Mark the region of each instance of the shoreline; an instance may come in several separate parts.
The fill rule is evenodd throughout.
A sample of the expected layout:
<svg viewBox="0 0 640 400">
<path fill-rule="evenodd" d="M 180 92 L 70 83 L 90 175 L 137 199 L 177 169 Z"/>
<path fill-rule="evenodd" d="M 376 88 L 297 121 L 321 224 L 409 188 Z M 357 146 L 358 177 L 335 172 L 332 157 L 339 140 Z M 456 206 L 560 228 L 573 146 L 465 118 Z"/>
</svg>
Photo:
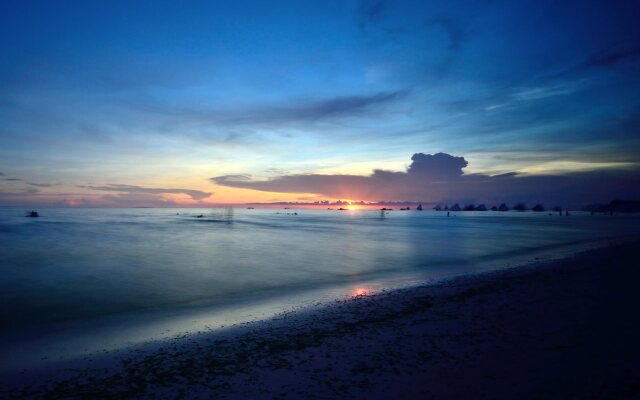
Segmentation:
<svg viewBox="0 0 640 400">
<path fill-rule="evenodd" d="M 437 285 L 442 281 L 520 267 L 541 262 L 547 262 L 562 259 L 573 254 L 604 247 L 613 242 L 619 243 L 634 240 L 640 241 L 640 234 L 625 238 L 615 236 L 562 243 L 541 248 L 527 248 L 518 253 L 495 254 L 491 258 L 468 261 L 457 265 L 473 266 L 471 271 L 463 272 L 440 271 L 436 270 L 410 273 L 388 274 L 381 277 L 371 276 L 363 280 L 336 284 L 258 299 L 220 305 L 205 305 L 183 309 L 159 310 L 153 313 L 133 313 L 113 316 L 103 320 L 78 322 L 57 326 L 36 342 L 14 342 L 3 350 L 3 365 L 0 369 L 0 377 L 19 371 L 34 371 L 50 369 L 61 364 L 85 364 L 82 360 L 101 358 L 100 354 L 122 354 L 142 348 L 153 348 L 159 343 L 170 341 L 176 337 L 193 336 L 201 334 L 222 335 L 231 328 L 251 324 L 263 324 L 283 312 L 314 312 L 316 308 L 330 307 L 337 301 L 351 298 L 359 291 L 369 295 L 421 286 Z"/>
<path fill-rule="evenodd" d="M 39 371 L 37 385 L 32 392 L 14 391 L 13 395 L 37 395 L 69 396 L 89 393 L 98 398 L 119 395 L 126 397 L 149 396 L 178 397 L 185 392 L 189 397 L 272 398 L 285 394 L 291 398 L 312 398 L 364 396 L 373 398 L 398 397 L 420 397 L 429 393 L 436 398 L 473 393 L 484 386 L 490 398 L 533 397 L 531 391 L 501 386 L 502 396 L 489 382 L 483 382 L 487 370 L 510 375 L 504 360 L 528 356 L 533 364 L 540 363 L 538 354 L 557 357 L 557 350 L 536 353 L 526 349 L 540 344 L 541 337 L 548 341 L 551 349 L 570 349 L 565 336 L 574 337 L 578 328 L 599 332 L 604 325 L 588 326 L 590 314 L 583 307 L 607 308 L 603 296 L 616 298 L 614 314 L 628 314 L 625 318 L 609 320 L 606 312 L 601 314 L 611 328 L 640 314 L 630 305 L 626 308 L 617 291 L 630 285 L 633 280 L 619 273 L 639 275 L 631 269 L 637 241 L 582 252 L 566 258 L 450 278 L 435 282 L 337 301 L 325 307 L 288 311 L 269 320 L 246 323 L 228 331 L 186 335 L 127 352 L 108 355 L 98 362 L 70 363 L 65 366 L 78 371 Z M 597 390 L 629 391 L 634 387 L 633 372 L 640 380 L 640 371 L 618 372 L 619 387 Z M 640 334 L 640 323 L 625 326 L 627 356 L 640 354 L 640 346 L 630 341 L 629 333 Z M 443 386 L 445 382 L 453 383 L 467 369 L 466 389 Z M 497 333 L 510 339 L 514 348 L 505 348 L 497 338 Z M 548 332 L 532 333 L 550 326 L 560 333 L 556 338 Z M 579 296 L 562 286 L 576 286 L 573 290 L 591 293 L 589 297 Z M 574 353 L 574 370 L 584 372 L 577 362 L 583 355 Z M 582 314 L 582 319 L 569 324 L 563 319 Z M 608 278 L 621 287 L 600 287 Z M 593 347 L 606 347 L 610 344 L 586 340 Z M 557 389 L 570 394 L 577 390 L 574 386 Z M 522 373 L 510 380 L 524 384 Z M 483 361 L 472 354 L 491 356 Z M 546 384 L 545 388 L 553 393 L 553 385 Z M 483 371 L 483 379 L 473 375 Z M 591 379 L 579 382 L 588 386 Z M 521 317 L 533 313 L 538 317 Z M 555 316 L 561 310 L 570 311 Z M 24 376 L 23 383 L 32 378 Z M 589 388 L 584 395 L 596 389 Z"/>
</svg>

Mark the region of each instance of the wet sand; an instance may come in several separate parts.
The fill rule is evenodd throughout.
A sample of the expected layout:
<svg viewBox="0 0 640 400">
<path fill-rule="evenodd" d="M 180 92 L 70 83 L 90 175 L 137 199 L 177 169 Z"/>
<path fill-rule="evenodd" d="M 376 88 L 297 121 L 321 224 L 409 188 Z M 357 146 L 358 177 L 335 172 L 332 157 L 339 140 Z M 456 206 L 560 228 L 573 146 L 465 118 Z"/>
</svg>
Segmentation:
<svg viewBox="0 0 640 400">
<path fill-rule="evenodd" d="M 241 399 L 347 398 L 504 399 L 640 398 L 640 303 L 639 299 L 640 265 L 637 261 L 638 241 L 585 252 L 558 261 L 542 262 L 506 270 L 465 276 L 433 284 L 361 296 L 312 310 L 287 312 L 271 320 L 242 325 L 222 333 L 214 332 L 190 335 L 75 364 L 67 363 L 33 375 L 3 377 L 4 395 L 19 397 L 79 398 L 218 398 Z M 39 378 L 29 386 L 7 389 L 31 381 L 35 375 Z"/>
</svg>

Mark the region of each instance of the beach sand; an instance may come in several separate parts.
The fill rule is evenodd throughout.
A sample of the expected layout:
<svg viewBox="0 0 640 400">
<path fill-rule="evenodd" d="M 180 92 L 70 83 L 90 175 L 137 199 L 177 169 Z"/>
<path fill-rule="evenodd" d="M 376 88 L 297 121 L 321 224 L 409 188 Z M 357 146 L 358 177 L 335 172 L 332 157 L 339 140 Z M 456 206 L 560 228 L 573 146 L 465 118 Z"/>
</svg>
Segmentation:
<svg viewBox="0 0 640 400">
<path fill-rule="evenodd" d="M 189 335 L 96 359 L 95 364 L 62 365 L 27 376 L 3 378 L 6 396 L 64 398 L 141 398 L 318 399 L 330 398 L 405 399 L 625 399 L 640 398 L 640 263 L 636 262 L 639 243 L 634 242 L 583 252 L 559 261 L 542 262 L 515 268 L 455 278 L 441 282 L 369 295 L 365 294 L 310 310 L 286 312 L 271 320 L 246 324 L 226 331 Z M 18 387 L 35 378 L 32 386 Z M 10 378 L 14 387 L 8 392 Z"/>
</svg>

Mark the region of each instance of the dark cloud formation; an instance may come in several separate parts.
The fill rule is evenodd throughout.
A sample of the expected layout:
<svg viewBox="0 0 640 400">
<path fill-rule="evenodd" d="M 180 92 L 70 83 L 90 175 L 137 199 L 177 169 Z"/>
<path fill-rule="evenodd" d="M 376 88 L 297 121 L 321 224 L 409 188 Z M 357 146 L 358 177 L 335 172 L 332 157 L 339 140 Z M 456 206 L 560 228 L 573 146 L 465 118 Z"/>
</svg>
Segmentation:
<svg viewBox="0 0 640 400">
<path fill-rule="evenodd" d="M 29 182 L 29 186 L 30 185 L 37 187 L 42 187 L 44 188 L 51 187 L 59 185 L 58 183 L 39 183 Z"/>
<path fill-rule="evenodd" d="M 196 200 L 202 200 L 211 196 L 214 193 L 190 189 L 166 188 L 146 188 L 133 185 L 113 184 L 102 186 L 78 186 L 87 189 L 102 191 L 115 192 L 129 194 L 165 194 L 169 193 L 176 194 L 185 194 Z"/>
<path fill-rule="evenodd" d="M 444 153 L 430 154 L 416 153 L 411 158 L 412 162 L 408 169 L 407 174 L 414 176 L 422 176 L 430 180 L 435 180 L 452 179 L 457 178 L 464 174 L 462 170 L 469 164 L 463 157 L 456 157 Z"/>
<path fill-rule="evenodd" d="M 186 122 L 191 125 L 195 124 L 205 126 L 209 125 L 222 126 L 251 126 L 293 124 L 354 117 L 362 117 L 373 116 L 380 111 L 378 107 L 406 98 L 409 93 L 406 89 L 362 95 L 351 95 L 332 97 L 320 99 L 296 99 L 276 105 L 270 105 L 242 107 L 236 107 L 232 110 L 214 109 L 207 109 L 197 106 L 184 108 L 169 107 L 162 105 L 140 105 L 143 111 L 162 115 L 171 119 L 176 123 Z"/>
<path fill-rule="evenodd" d="M 558 73 L 549 75 L 543 78 L 551 80 L 587 74 L 592 70 L 600 69 L 623 70 L 630 67 L 633 72 L 637 72 L 640 68 L 640 48 L 633 46 L 617 46 L 613 45 L 605 49 L 599 50 L 594 52 L 579 63 Z"/>
<path fill-rule="evenodd" d="M 50 183 L 30 182 L 20 178 L 5 177 L 5 173 L 0 173 L 0 179 L 1 181 L 12 182 L 17 182 L 36 187 L 44 188 L 51 187 L 59 185 L 59 183 Z"/>
<path fill-rule="evenodd" d="M 59 192 L 40 184 L 40 177 L 52 176 L 73 186 L 109 176 L 112 182 L 124 182 L 127 165 L 144 164 L 152 174 L 167 154 L 206 154 L 221 163 L 232 150 L 235 158 L 247 160 L 244 171 L 257 174 L 271 166 L 291 165 L 300 160 L 313 167 L 329 157 L 339 163 L 384 154 L 412 154 L 415 148 L 432 148 L 494 160 L 496 171 L 514 171 L 544 162 L 636 162 L 640 149 L 640 61 L 639 1 L 590 2 L 545 0 L 537 2 L 490 1 L 358 0 L 354 2 L 198 2 L 187 7 L 177 2 L 141 3 L 127 9 L 126 19 L 112 2 L 58 2 L 53 6 L 34 7 L 30 2 L 13 2 L 0 13 L 1 50 L 6 62 L 0 64 L 0 146 L 3 152 L 3 169 L 21 173 L 22 182 L 0 179 L 0 185 L 12 190 L 27 186 L 42 187 L 43 196 Z M 461 165 L 436 178 L 437 160 L 422 168 L 418 159 L 410 172 L 375 171 L 370 177 L 307 176 L 304 169 L 266 172 L 275 179 L 258 183 L 247 177 L 221 177 L 227 185 L 254 185 L 327 193 L 347 193 L 353 186 L 360 198 L 377 199 L 434 197 L 439 187 L 465 182 L 447 190 L 454 197 L 475 184 L 471 177 L 460 173 Z M 152 201 L 169 197 L 158 193 L 123 192 L 92 192 L 88 199 L 116 195 L 143 204 L 143 193 Z M 170 157 L 171 168 L 188 169 L 189 157 Z M 511 185 L 529 178 L 512 175 Z"/>
<path fill-rule="evenodd" d="M 609 68 L 615 67 L 625 62 L 631 62 L 640 59 L 640 48 L 633 48 L 631 49 L 621 49 L 609 50 L 596 53 L 585 62 L 586 67 L 587 66 L 608 67 Z"/>
<path fill-rule="evenodd" d="M 468 163 L 464 158 L 443 153 L 431 154 L 415 153 L 412 158 L 412 162 L 405 172 L 396 172 L 376 170 L 370 176 L 308 174 L 286 175 L 267 180 L 258 181 L 232 175 L 211 178 L 212 182 L 225 186 L 273 192 L 298 193 L 312 193 L 334 198 L 375 201 L 420 201 L 432 203 L 473 202 L 477 203 L 518 202 L 543 202 L 550 205 L 560 205 L 566 207 L 578 207 L 595 202 L 607 202 L 615 198 L 640 198 L 640 173 L 637 169 L 619 170 L 612 169 L 569 173 L 560 175 L 528 175 L 509 173 L 497 175 L 475 174 L 462 174 Z"/>
<path fill-rule="evenodd" d="M 358 114 L 364 111 L 369 107 L 379 104 L 391 102 L 406 96 L 407 91 L 394 91 L 392 92 L 384 92 L 363 96 L 352 96 L 340 97 L 314 102 L 304 103 L 299 106 L 284 108 L 280 110 L 281 117 L 288 119 L 318 119 L 336 116 L 343 116 L 347 115 Z"/>
</svg>

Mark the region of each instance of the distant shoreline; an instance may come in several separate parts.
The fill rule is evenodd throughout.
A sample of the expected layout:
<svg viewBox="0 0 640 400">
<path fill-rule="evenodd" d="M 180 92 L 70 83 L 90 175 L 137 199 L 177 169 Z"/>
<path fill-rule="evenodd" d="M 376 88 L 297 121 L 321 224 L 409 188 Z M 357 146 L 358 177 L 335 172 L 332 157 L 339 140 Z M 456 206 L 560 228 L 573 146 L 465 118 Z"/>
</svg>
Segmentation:
<svg viewBox="0 0 640 400">
<path fill-rule="evenodd" d="M 338 397 L 364 396 L 368 398 L 415 397 L 429 393 L 437 399 L 474 394 L 475 398 L 531 398 L 545 393 L 554 397 L 581 395 L 625 394 L 634 388 L 633 373 L 640 375 L 630 364 L 640 353 L 640 347 L 630 340 L 640 334 L 640 312 L 625 300 L 640 274 L 633 267 L 638 241 L 583 252 L 560 260 L 454 278 L 436 283 L 385 292 L 372 296 L 361 296 L 308 312 L 286 313 L 269 321 L 242 326 L 236 335 L 203 334 L 173 339 L 150 350 L 129 356 L 123 362 L 115 360 L 108 371 L 86 369 L 80 372 L 81 379 L 55 382 L 39 388 L 33 393 L 66 396 L 82 393 L 96 395 L 153 395 L 174 397 L 183 391 L 227 398 L 271 398 L 285 392 L 291 397 Z M 595 364 L 584 364 L 583 358 L 600 357 Z M 626 352 L 612 352 L 623 346 Z"/>
</svg>

